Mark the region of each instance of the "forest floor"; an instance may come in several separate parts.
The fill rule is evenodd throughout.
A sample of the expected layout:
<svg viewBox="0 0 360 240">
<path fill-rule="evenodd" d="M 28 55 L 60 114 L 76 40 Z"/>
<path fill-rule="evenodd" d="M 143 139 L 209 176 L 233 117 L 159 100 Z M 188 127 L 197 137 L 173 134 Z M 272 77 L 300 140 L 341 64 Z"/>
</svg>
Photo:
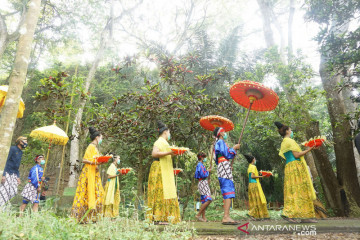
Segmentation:
<svg viewBox="0 0 360 240">
<path fill-rule="evenodd" d="M 319 220 L 318 223 L 306 223 L 290 224 L 283 220 L 251 221 L 241 221 L 239 225 L 235 226 L 223 225 L 219 222 L 195 222 L 194 226 L 199 237 L 195 238 L 200 240 L 225 239 L 239 239 L 237 238 L 246 239 L 360 239 L 360 218 L 345 218 L 341 219 L 337 218 L 330 218 L 323 220 Z"/>
<path fill-rule="evenodd" d="M 359 240 L 360 238 L 360 234 L 358 233 L 322 233 L 314 236 L 301 236 L 289 234 L 284 234 L 262 235 L 249 235 L 245 236 L 231 235 L 224 235 L 220 236 L 212 235 L 201 235 L 195 238 L 195 240 L 234 240 L 238 239 L 251 240 L 259 239 L 264 240 L 295 240 L 299 239 L 304 240 L 319 240 L 317 239 L 324 240 L 332 239 L 351 240 Z"/>
</svg>

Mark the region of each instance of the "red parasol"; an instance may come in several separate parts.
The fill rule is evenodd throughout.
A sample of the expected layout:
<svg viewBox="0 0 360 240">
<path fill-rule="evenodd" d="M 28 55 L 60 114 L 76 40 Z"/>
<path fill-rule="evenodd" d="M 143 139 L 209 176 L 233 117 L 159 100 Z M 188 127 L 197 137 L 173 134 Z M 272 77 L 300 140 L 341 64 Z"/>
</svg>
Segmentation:
<svg viewBox="0 0 360 240">
<path fill-rule="evenodd" d="M 248 110 L 243 126 L 240 136 L 238 144 L 240 144 L 249 114 L 250 110 L 259 111 L 270 111 L 276 108 L 278 104 L 279 98 L 277 94 L 271 89 L 267 87 L 260 83 L 248 80 L 244 80 L 236 83 L 231 86 L 230 91 L 230 95 L 233 99 L 236 102 L 240 105 L 248 109 Z M 234 158 L 231 164 L 233 164 Z"/>
<path fill-rule="evenodd" d="M 213 130 L 217 127 L 223 127 L 226 132 L 230 131 L 234 129 L 234 125 L 232 121 L 224 117 L 215 115 L 210 115 L 208 116 L 202 117 L 200 120 L 200 125 L 205 129 L 211 131 L 215 131 Z"/>
<path fill-rule="evenodd" d="M 210 131 L 214 131 L 216 127 L 223 127 L 226 132 L 230 131 L 234 129 L 234 125 L 232 121 L 224 117 L 216 115 L 211 115 L 203 117 L 200 120 L 200 125 L 205 129 Z M 215 143 L 211 146 L 210 150 L 211 154 L 210 161 L 210 169 L 212 169 L 213 155 L 213 149 L 212 149 Z M 209 174 L 208 180 L 210 183 L 210 177 L 211 171 Z"/>
</svg>

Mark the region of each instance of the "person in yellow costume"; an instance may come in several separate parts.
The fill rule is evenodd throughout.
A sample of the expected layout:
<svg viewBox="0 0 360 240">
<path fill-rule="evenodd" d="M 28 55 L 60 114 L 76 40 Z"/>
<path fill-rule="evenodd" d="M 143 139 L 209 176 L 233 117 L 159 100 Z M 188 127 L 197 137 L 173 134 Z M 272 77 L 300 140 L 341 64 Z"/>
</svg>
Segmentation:
<svg viewBox="0 0 360 240">
<path fill-rule="evenodd" d="M 248 195 L 249 201 L 249 213 L 247 214 L 251 220 L 259 220 L 269 218 L 269 214 L 267 208 L 267 204 L 266 199 L 259 181 L 259 177 L 260 178 L 264 177 L 259 175 L 256 165 L 256 160 L 254 156 L 244 154 L 244 156 L 248 162 L 249 166 L 247 172 L 249 179 Z"/>
<path fill-rule="evenodd" d="M 152 157 L 155 158 L 151 166 L 149 175 L 148 186 L 148 199 L 147 204 L 149 209 L 147 212 L 147 219 L 154 222 L 156 224 L 165 225 L 169 223 L 177 223 L 181 221 L 180 214 L 180 210 L 176 190 L 174 176 L 172 157 L 174 154 L 171 150 L 168 142 L 170 139 L 170 131 L 162 122 L 158 122 L 158 131 L 160 136 L 153 146 Z"/>
<path fill-rule="evenodd" d="M 85 223 L 91 222 L 96 222 L 103 212 L 104 192 L 98 167 L 102 163 L 98 163 L 96 159 L 100 156 L 97 146 L 102 143 L 102 137 L 101 133 L 94 128 L 90 126 L 89 130 L 91 142 L 87 148 L 82 161 L 84 164 L 82 171 L 79 177 L 78 183 L 74 200 L 71 211 L 71 217 L 75 218 L 78 222 Z"/>
<path fill-rule="evenodd" d="M 279 122 L 275 122 L 275 124 L 278 128 L 279 133 L 283 138 L 279 154 L 286 162 L 284 173 L 284 205 L 282 217 L 289 222 L 296 223 L 297 219 L 301 219 L 301 222 L 312 223 L 316 223 L 314 207 L 313 201 L 317 198 L 315 192 L 307 166 L 304 157 L 305 154 L 315 148 L 313 147 L 308 149 L 303 152 L 300 147 L 293 139 L 293 133 L 290 127 L 282 124 Z"/>
<path fill-rule="evenodd" d="M 120 155 L 119 157 L 118 155 L 114 157 L 114 160 L 109 167 L 107 171 L 108 178 L 105 187 L 105 192 L 104 213 L 104 217 L 108 217 L 115 218 L 119 215 L 120 195 L 119 175 L 118 168 L 119 164 L 120 166 Z"/>
</svg>

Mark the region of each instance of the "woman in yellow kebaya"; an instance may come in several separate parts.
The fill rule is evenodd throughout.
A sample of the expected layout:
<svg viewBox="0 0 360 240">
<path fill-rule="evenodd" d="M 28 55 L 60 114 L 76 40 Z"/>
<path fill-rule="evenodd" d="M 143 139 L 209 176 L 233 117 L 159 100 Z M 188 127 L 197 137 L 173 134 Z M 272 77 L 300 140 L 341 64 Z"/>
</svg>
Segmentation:
<svg viewBox="0 0 360 240">
<path fill-rule="evenodd" d="M 148 203 L 147 219 L 157 224 L 165 225 L 169 223 L 177 223 L 181 221 L 180 216 L 180 210 L 176 190 L 174 176 L 172 157 L 174 155 L 168 142 L 170 139 L 170 131 L 162 122 L 158 122 L 158 131 L 160 136 L 153 146 L 152 156 L 154 159 L 150 169 L 148 184 Z"/>
<path fill-rule="evenodd" d="M 249 212 L 247 215 L 253 220 L 258 220 L 266 218 L 269 218 L 269 212 L 268 214 L 266 199 L 259 181 L 259 179 L 263 177 L 264 176 L 259 176 L 259 174 L 256 165 L 256 158 L 250 155 L 244 155 L 249 164 L 249 166 L 247 172 L 249 179 L 248 195 L 249 201 Z"/>
<path fill-rule="evenodd" d="M 102 143 L 102 135 L 95 128 L 91 127 L 89 128 L 91 143 L 87 148 L 85 153 L 83 159 L 84 166 L 80 175 L 78 183 L 74 200 L 71 211 L 71 216 L 75 218 L 78 222 L 87 223 L 91 221 L 94 222 L 102 215 L 104 199 L 104 192 L 98 167 L 102 163 L 98 163 L 96 159 L 100 156 L 97 146 Z M 89 211 L 87 214 L 88 209 Z M 87 213 L 85 217 L 84 216 Z"/>
<path fill-rule="evenodd" d="M 284 173 L 284 207 L 282 217 L 286 220 L 292 223 L 297 223 L 296 219 L 301 219 L 301 222 L 316 223 L 315 214 L 313 202 L 316 198 L 316 196 L 311 179 L 304 157 L 304 155 L 313 149 L 314 147 L 308 149 L 303 152 L 300 147 L 293 139 L 293 133 L 290 127 L 282 124 L 279 122 L 275 122 L 275 124 L 278 128 L 279 133 L 283 138 L 280 150 L 279 155 L 286 160 L 286 163 Z"/>
<path fill-rule="evenodd" d="M 120 191 L 118 166 L 120 165 L 120 156 L 116 155 L 114 158 L 114 160 L 109 167 L 107 171 L 107 181 L 105 187 L 105 191 L 104 212 L 104 216 L 107 217 L 115 218 L 119 215 L 120 195 Z"/>
</svg>

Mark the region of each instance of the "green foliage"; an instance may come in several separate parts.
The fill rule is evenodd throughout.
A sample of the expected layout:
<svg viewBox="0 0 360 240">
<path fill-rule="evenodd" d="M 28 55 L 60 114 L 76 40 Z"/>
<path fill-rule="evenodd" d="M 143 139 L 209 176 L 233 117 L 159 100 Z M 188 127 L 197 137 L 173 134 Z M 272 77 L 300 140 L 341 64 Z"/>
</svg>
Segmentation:
<svg viewBox="0 0 360 240">
<path fill-rule="evenodd" d="M 324 1 L 316 0 L 308 0 L 306 6 L 308 19 L 321 24 L 321 29 L 316 38 L 319 44 L 322 55 L 327 58 L 327 70 L 335 75 L 340 75 L 343 77 L 343 81 L 337 87 L 340 92 L 343 88 L 359 89 L 360 84 L 356 77 L 360 76 L 360 70 L 359 66 L 360 58 L 359 44 L 358 43 L 360 36 L 360 28 L 357 19 L 360 13 L 360 2 L 356 0 L 345 1 L 337 0 Z M 360 102 L 360 95 L 356 95 L 351 97 L 353 101 Z M 353 118 L 357 119 L 360 115 L 359 111 L 349 118 Z M 351 24 L 354 24 L 355 29 L 351 29 Z"/>
<path fill-rule="evenodd" d="M 55 215 L 51 209 L 47 209 L 36 213 L 25 212 L 24 217 L 16 217 L 16 213 L 11 211 L 0 213 L 0 222 L 7 223 L 6 226 L 2 225 L 0 233 L 0 238 L 5 239 L 65 239 L 127 239 L 169 239 L 173 238 L 180 239 L 189 239 L 195 235 L 195 229 L 190 226 L 190 224 L 184 222 L 179 224 L 166 226 L 163 231 L 153 224 L 137 220 L 126 214 L 126 210 L 124 210 L 125 217 L 119 217 L 113 220 L 106 218 L 94 224 L 90 224 L 84 225 L 78 224 L 72 219 Z"/>
</svg>

